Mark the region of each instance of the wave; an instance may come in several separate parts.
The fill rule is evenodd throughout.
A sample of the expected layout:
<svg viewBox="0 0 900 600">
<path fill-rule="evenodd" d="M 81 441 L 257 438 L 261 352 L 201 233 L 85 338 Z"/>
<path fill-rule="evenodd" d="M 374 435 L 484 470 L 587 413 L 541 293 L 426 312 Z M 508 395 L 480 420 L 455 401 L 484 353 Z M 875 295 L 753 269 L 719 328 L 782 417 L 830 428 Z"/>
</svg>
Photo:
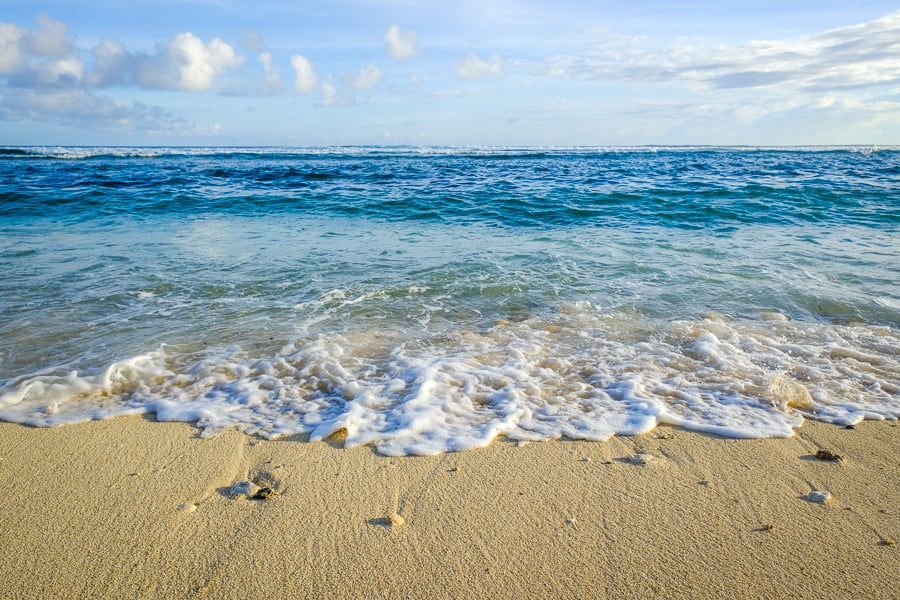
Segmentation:
<svg viewBox="0 0 900 600">
<path fill-rule="evenodd" d="M 789 437 L 806 417 L 849 426 L 863 419 L 900 419 L 897 331 L 882 327 L 802 324 L 773 313 L 754 323 L 730 322 L 717 314 L 700 321 L 674 321 L 660 331 L 629 319 L 601 314 L 587 302 L 565 307 L 550 317 L 532 317 L 516 322 L 501 321 L 483 331 L 453 330 L 413 340 L 398 332 L 375 330 L 298 339 L 267 355 L 250 353 L 238 347 L 209 349 L 201 358 L 182 355 L 173 346 L 81 373 L 37 374 L 10 381 L 0 392 L 0 418 L 44 427 L 126 414 L 153 413 L 161 420 L 196 422 L 206 436 L 231 427 L 268 438 L 307 432 L 315 441 L 345 429 L 347 445 L 372 444 L 384 455 L 430 454 L 484 447 L 501 434 L 515 440 L 541 440 L 561 437 L 601 441 L 613 436 L 644 433 L 663 423 L 731 437 Z"/>
<path fill-rule="evenodd" d="M 236 146 L 210 147 L 190 146 L 162 147 L 140 146 L 25 146 L 0 148 L 0 158 L 42 158 L 76 160 L 81 159 L 113 158 L 214 157 L 264 156 L 271 157 L 293 157 L 346 156 L 389 157 L 398 156 L 413 157 L 446 156 L 496 158 L 543 158 L 565 155 L 598 155 L 614 153 L 737 153 L 758 152 L 799 153 L 849 153 L 863 155 L 900 152 L 900 146 L 853 145 L 849 146 L 761 146 L 647 145 L 643 146 L 376 146 L 248 147 Z"/>
</svg>

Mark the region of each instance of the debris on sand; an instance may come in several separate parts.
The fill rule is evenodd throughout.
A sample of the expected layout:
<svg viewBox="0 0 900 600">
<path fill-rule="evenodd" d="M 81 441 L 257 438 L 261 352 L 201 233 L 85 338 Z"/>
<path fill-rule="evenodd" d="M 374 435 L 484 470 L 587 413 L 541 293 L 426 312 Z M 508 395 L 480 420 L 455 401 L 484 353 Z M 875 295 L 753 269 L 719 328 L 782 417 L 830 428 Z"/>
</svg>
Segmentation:
<svg viewBox="0 0 900 600">
<path fill-rule="evenodd" d="M 406 522 L 404 517 L 396 513 L 392 513 L 386 517 L 392 527 L 396 527 L 403 526 Z"/>
<path fill-rule="evenodd" d="M 832 461 L 836 462 L 844 460 L 843 456 L 826 449 L 819 449 L 815 455 L 816 458 L 825 461 Z"/>
<path fill-rule="evenodd" d="M 831 493 L 827 491 L 823 490 L 812 490 L 807 496 L 808 501 L 824 504 L 830 501 L 832 497 Z"/>
<path fill-rule="evenodd" d="M 230 490 L 231 497 L 237 497 L 243 495 L 250 497 L 257 493 L 260 489 L 260 487 L 251 481 L 247 480 L 241 480 L 234 483 Z"/>
<path fill-rule="evenodd" d="M 280 487 L 277 481 L 267 473 L 263 472 L 256 472 L 251 474 L 250 478 L 237 481 L 231 486 L 229 493 L 232 498 L 237 498 L 244 495 L 248 500 L 268 500 L 279 494 Z"/>
<path fill-rule="evenodd" d="M 273 488 L 267 487 L 260 487 L 256 492 L 249 496 L 249 500 L 267 500 L 275 496 L 276 492 Z"/>
</svg>

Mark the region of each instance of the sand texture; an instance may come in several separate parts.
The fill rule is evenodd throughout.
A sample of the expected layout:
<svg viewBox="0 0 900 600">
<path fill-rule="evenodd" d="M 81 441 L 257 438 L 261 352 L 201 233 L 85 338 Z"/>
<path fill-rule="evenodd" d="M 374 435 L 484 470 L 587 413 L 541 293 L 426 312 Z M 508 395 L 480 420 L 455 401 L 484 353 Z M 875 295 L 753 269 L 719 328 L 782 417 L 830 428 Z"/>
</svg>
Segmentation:
<svg viewBox="0 0 900 600">
<path fill-rule="evenodd" d="M 520 445 L 502 440 L 483 450 L 428 457 L 388 458 L 367 447 L 343 449 L 339 440 L 311 443 L 299 438 L 264 441 L 232 431 L 202 440 L 190 425 L 129 417 L 46 430 L 0 423 L 0 598 L 17 598 L 898 598 L 900 585 L 900 465 L 896 422 L 865 422 L 853 430 L 807 422 L 791 440 L 734 440 L 663 427 L 645 436 L 615 438 L 605 443 L 558 441 Z M 844 457 L 839 461 L 820 460 L 814 455 L 823 448 Z M 809 493 L 829 491 L 825 502 Z"/>
</svg>

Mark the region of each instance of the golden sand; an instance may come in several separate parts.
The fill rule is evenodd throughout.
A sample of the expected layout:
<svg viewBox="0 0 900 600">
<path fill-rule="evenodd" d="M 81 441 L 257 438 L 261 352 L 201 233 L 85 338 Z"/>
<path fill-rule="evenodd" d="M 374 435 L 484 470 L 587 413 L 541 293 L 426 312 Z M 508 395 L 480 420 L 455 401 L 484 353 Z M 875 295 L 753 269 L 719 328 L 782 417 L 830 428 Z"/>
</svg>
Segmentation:
<svg viewBox="0 0 900 600">
<path fill-rule="evenodd" d="M 551 441 L 520 446 L 500 439 L 487 449 L 432 457 L 384 458 L 365 446 L 345 450 L 337 440 L 313 443 L 297 438 L 263 441 L 233 431 L 202 440 L 190 425 L 129 417 L 46 430 L 0 423 L 0 598 L 523 598 L 891 598 L 900 590 L 900 466 L 896 422 L 865 422 L 854 430 L 807 422 L 792 439 L 735 440 L 664 427 L 644 436 L 614 438 L 608 442 Z M 271 492 L 258 499 L 232 492 L 232 486 L 243 479 Z M 831 499 L 823 504 L 810 499 L 813 491 L 828 491 Z M 823 461 L 814 455 L 825 448 L 843 459 Z"/>
</svg>

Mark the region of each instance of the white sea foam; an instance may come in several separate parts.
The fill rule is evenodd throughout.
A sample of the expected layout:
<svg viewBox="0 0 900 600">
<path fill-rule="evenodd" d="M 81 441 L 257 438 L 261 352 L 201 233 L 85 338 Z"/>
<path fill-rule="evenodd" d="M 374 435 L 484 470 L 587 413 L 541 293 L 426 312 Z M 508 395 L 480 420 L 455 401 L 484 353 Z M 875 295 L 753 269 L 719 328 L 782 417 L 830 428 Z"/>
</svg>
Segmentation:
<svg viewBox="0 0 900 600">
<path fill-rule="evenodd" d="M 661 328 L 620 315 L 603 314 L 588 303 L 561 307 L 551 315 L 498 324 L 481 331 L 451 329 L 410 340 L 403 333 L 376 329 L 298 339 L 268 355 L 252 355 L 237 347 L 209 349 L 200 359 L 168 347 L 110 365 L 101 371 L 24 377 L 8 383 L 0 393 L 1 419 L 42 426 L 135 413 L 155 413 L 160 420 L 195 421 L 206 436 L 231 427 L 268 438 L 306 432 L 314 441 L 346 429 L 348 445 L 372 444 L 384 455 L 428 454 L 482 447 L 501 435 L 521 441 L 563 437 L 592 440 L 645 432 L 663 423 L 734 437 L 788 437 L 808 417 L 839 424 L 852 424 L 864 419 L 900 419 L 900 336 L 894 328 L 768 320 L 729 322 L 717 315 L 700 321 L 677 321 Z"/>
<path fill-rule="evenodd" d="M 713 152 L 748 152 L 767 151 L 790 152 L 824 152 L 845 151 L 863 155 L 869 155 L 884 151 L 897 151 L 900 146 L 869 146 L 360 146 L 266 147 L 129 147 L 28 146 L 15 148 L 24 150 L 31 155 L 60 159 L 80 159 L 102 157 L 135 158 L 153 158 L 169 156 L 207 156 L 233 154 L 270 156 L 295 154 L 312 156 L 321 155 L 370 156 L 389 155 L 434 156 L 510 156 L 539 153 L 592 154 L 631 152 L 651 153 L 708 151 Z"/>
</svg>

